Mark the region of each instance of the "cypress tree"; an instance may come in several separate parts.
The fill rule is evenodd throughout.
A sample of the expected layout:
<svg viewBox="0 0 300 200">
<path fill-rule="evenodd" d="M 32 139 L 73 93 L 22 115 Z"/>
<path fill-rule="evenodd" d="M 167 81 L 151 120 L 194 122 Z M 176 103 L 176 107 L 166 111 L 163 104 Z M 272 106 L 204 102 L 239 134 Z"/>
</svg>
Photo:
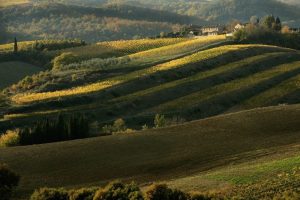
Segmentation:
<svg viewBox="0 0 300 200">
<path fill-rule="evenodd" d="M 18 44 L 16 36 L 14 39 L 14 53 L 17 53 L 18 51 Z"/>
</svg>

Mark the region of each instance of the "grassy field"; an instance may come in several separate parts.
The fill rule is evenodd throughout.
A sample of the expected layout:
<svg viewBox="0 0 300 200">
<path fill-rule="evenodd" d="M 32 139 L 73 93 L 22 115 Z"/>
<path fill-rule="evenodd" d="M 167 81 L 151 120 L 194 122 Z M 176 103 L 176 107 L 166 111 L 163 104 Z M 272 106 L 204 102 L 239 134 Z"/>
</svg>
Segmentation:
<svg viewBox="0 0 300 200">
<path fill-rule="evenodd" d="M 0 7 L 4 7 L 14 5 L 20 4 L 24 4 L 29 2 L 29 0 L 0 0 Z"/>
<path fill-rule="evenodd" d="M 12 84 L 16 83 L 24 78 L 24 77 L 29 76 L 42 70 L 44 70 L 43 69 L 33 65 L 22 62 L 16 62 L 12 61 L 14 62 L 4 62 L 0 63 L 0 89 L 4 89 L 4 88 L 9 86 Z"/>
<path fill-rule="evenodd" d="M 299 126 L 300 108 L 298 104 L 293 106 L 286 106 L 272 107 L 247 111 L 210 118 L 181 125 L 162 129 L 157 129 L 134 133 L 66 142 L 1 149 L 0 154 L 0 161 L 8 164 L 22 176 L 19 192 L 24 197 L 34 189 L 42 186 L 61 187 L 76 187 L 102 184 L 114 179 L 135 180 L 144 185 L 153 181 L 165 181 L 172 185 L 188 191 L 195 190 L 211 189 L 218 185 L 241 183 L 247 183 L 281 171 L 288 170 L 299 164 L 300 124 Z M 264 160 L 266 164 L 254 160 L 268 155 Z M 234 163 L 245 163 L 235 167 Z M 249 163 L 254 162 L 250 167 Z M 272 154 L 277 155 L 272 158 Z"/>
</svg>

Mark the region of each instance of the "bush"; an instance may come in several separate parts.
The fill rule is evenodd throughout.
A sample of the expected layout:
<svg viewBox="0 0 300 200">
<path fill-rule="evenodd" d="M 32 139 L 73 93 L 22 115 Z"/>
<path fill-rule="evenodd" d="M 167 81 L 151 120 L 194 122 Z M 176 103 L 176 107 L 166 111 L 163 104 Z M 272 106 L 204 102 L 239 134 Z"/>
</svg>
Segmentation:
<svg viewBox="0 0 300 200">
<path fill-rule="evenodd" d="M 18 129 L 14 130 L 10 130 L 6 131 L 6 133 L 0 136 L 0 147 L 8 147 L 15 146 L 19 145 L 20 141 L 20 135 L 19 137 L 20 130 Z"/>
<path fill-rule="evenodd" d="M 99 189 L 96 193 L 93 200 L 143 200 L 143 197 L 141 192 L 139 188 L 136 184 L 132 183 L 133 184 L 126 184 L 126 185 L 120 182 L 114 182 L 112 183 L 111 183 L 104 188 L 103 189 Z"/>
<path fill-rule="evenodd" d="M 106 125 L 102 128 L 102 132 L 106 134 L 110 134 L 124 132 L 129 131 L 127 132 L 133 132 L 133 130 L 131 131 L 131 129 L 127 129 L 126 125 L 124 120 L 120 118 L 120 119 L 115 120 L 113 124 L 114 125 Z"/>
<path fill-rule="evenodd" d="M 69 192 L 69 200 L 93 200 L 93 198 L 95 194 L 98 189 L 99 188 L 84 188 L 77 190 L 73 190 Z"/>
<path fill-rule="evenodd" d="M 161 128 L 166 126 L 166 121 L 164 115 L 156 114 L 155 119 L 154 117 L 154 122 L 155 128 Z"/>
<path fill-rule="evenodd" d="M 56 70 L 62 70 L 64 66 L 69 64 L 78 62 L 80 59 L 80 58 L 72 53 L 68 52 L 64 53 L 60 54 L 62 55 L 56 57 L 53 62 L 53 69 Z"/>
<path fill-rule="evenodd" d="M 48 188 L 42 188 L 38 190 L 37 190 L 31 195 L 30 200 L 69 200 L 68 193 L 65 189 L 61 188 L 60 189 Z"/>
<path fill-rule="evenodd" d="M 151 186 L 150 187 L 146 192 L 146 200 L 160 200 L 164 199 L 165 200 L 169 200 L 172 193 L 172 190 L 167 187 L 167 185 L 163 184 L 155 184 Z"/>
<path fill-rule="evenodd" d="M 176 189 L 174 190 L 171 189 L 166 186 L 168 185 L 162 184 L 155 184 L 151 186 L 150 187 L 146 192 L 146 200 L 185 200 L 189 200 L 190 198 L 190 196 L 188 194 Z"/>
<path fill-rule="evenodd" d="M 0 194 L 1 200 L 6 200 L 10 199 L 12 193 L 15 187 L 17 187 L 20 179 L 20 176 L 18 175 L 14 172 L 9 169 L 7 165 L 1 164 L 0 165 Z"/>
</svg>

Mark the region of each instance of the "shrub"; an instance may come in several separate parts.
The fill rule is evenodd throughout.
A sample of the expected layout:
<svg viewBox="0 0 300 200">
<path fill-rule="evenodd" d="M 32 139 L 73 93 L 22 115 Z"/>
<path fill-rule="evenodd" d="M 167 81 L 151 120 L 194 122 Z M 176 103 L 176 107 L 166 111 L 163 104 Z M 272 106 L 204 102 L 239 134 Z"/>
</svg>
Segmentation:
<svg viewBox="0 0 300 200">
<path fill-rule="evenodd" d="M 69 200 L 68 193 L 65 189 L 61 188 L 57 189 L 51 188 L 42 188 L 37 190 L 31 195 L 30 200 Z"/>
<path fill-rule="evenodd" d="M 19 136 L 20 130 L 18 129 L 14 130 L 10 130 L 6 131 L 6 133 L 0 136 L 0 147 L 8 147 L 15 146 L 19 145 L 20 141 L 20 134 Z"/>
<path fill-rule="evenodd" d="M 114 132 L 122 132 L 126 131 L 127 127 L 126 128 L 125 122 L 124 120 L 120 118 L 120 119 L 115 120 L 114 125 L 113 123 Z"/>
<path fill-rule="evenodd" d="M 146 200 L 185 200 L 189 200 L 190 198 L 190 196 L 188 194 L 176 189 L 174 190 L 171 189 L 166 186 L 168 185 L 162 184 L 155 184 L 151 186 L 150 187 L 146 192 Z M 195 200 L 197 200 L 196 198 Z"/>
<path fill-rule="evenodd" d="M 164 115 L 156 114 L 155 119 L 154 117 L 154 122 L 155 128 L 161 128 L 166 126 L 166 121 Z"/>
<path fill-rule="evenodd" d="M 168 185 L 162 184 L 155 184 L 151 186 L 150 187 L 146 192 L 146 200 L 160 200 L 164 199 L 165 200 L 169 200 L 172 192 L 173 191 L 166 186 Z"/>
<path fill-rule="evenodd" d="M 56 57 L 53 62 L 53 69 L 55 70 L 59 70 L 63 69 L 63 66 L 73 63 L 79 62 L 80 58 L 72 53 L 68 52 L 65 53 L 60 54 L 62 55 Z"/>
<path fill-rule="evenodd" d="M 139 188 L 136 184 L 132 183 L 130 184 L 126 184 L 126 185 L 120 182 L 112 182 L 104 188 L 98 190 L 95 195 L 93 200 L 139 200 L 143 200 L 143 197 L 141 192 Z"/>
<path fill-rule="evenodd" d="M 129 129 L 127 129 L 126 125 L 124 120 L 120 118 L 120 119 L 115 120 L 113 124 L 114 125 L 107 125 L 103 126 L 102 131 L 103 133 L 108 134 L 124 132 L 133 132 L 133 130 Z"/>
<path fill-rule="evenodd" d="M 84 188 L 77 190 L 73 190 L 69 192 L 69 200 L 93 200 L 93 198 L 98 188 Z"/>
<path fill-rule="evenodd" d="M 15 187 L 17 187 L 20 179 L 20 176 L 18 175 L 14 172 L 9 169 L 7 165 L 1 164 L 0 165 L 0 194 L 1 200 L 8 200 L 10 197 Z"/>
</svg>

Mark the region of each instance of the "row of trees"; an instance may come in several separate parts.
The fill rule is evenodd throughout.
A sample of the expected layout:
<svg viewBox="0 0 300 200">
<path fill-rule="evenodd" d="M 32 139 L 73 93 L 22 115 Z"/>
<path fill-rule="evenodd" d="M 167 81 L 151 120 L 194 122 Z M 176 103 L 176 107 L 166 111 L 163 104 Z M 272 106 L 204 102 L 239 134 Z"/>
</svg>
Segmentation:
<svg viewBox="0 0 300 200">
<path fill-rule="evenodd" d="M 87 117 L 82 114 L 64 115 L 60 114 L 57 118 L 52 119 L 48 118 L 39 120 L 34 124 L 32 126 L 20 129 L 12 130 L 8 131 L 0 137 L 0 146 L 8 146 L 27 145 L 47 143 L 61 141 L 69 140 L 78 139 L 89 137 L 89 121 Z"/>
</svg>

